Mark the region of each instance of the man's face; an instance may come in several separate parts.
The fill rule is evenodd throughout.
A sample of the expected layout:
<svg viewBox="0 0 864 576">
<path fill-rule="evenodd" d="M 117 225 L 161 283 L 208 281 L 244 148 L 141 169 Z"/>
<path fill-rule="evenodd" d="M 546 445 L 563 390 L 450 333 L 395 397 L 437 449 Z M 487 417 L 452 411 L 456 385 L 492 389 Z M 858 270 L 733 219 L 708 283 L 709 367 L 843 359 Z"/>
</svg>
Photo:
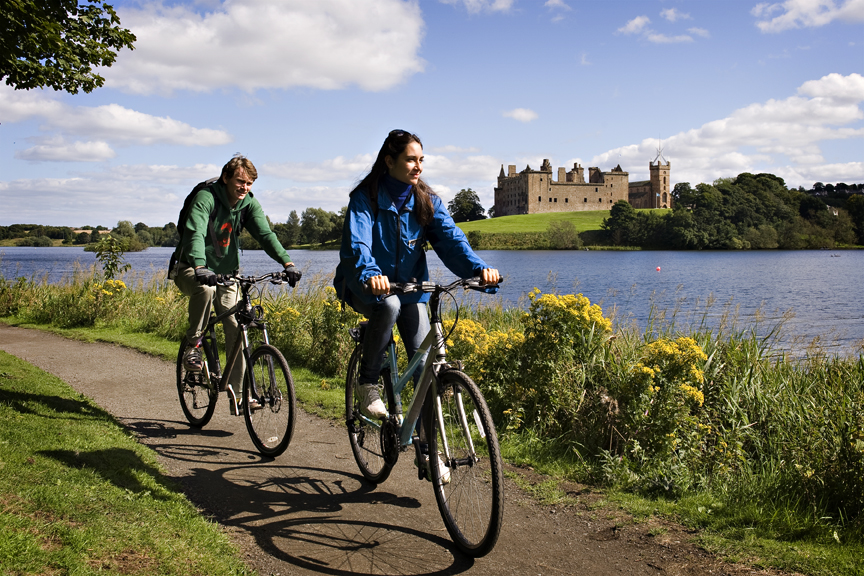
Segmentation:
<svg viewBox="0 0 864 576">
<path fill-rule="evenodd" d="M 243 168 L 238 168 L 230 179 L 226 183 L 227 194 L 228 200 L 232 208 L 249 193 L 253 182 L 247 175 Z"/>
</svg>

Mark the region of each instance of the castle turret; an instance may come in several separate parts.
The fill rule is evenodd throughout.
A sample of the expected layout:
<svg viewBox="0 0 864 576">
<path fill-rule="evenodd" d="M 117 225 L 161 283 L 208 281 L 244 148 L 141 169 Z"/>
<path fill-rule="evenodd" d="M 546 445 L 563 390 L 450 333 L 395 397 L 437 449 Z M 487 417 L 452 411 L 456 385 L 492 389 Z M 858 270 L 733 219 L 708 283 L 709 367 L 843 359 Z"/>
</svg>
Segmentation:
<svg viewBox="0 0 864 576">
<path fill-rule="evenodd" d="M 651 207 L 656 208 L 671 208 L 670 182 L 671 162 L 665 159 L 662 155 L 662 149 L 658 147 L 657 156 L 654 161 L 649 163 L 650 183 L 652 194 L 651 203 Z"/>
</svg>

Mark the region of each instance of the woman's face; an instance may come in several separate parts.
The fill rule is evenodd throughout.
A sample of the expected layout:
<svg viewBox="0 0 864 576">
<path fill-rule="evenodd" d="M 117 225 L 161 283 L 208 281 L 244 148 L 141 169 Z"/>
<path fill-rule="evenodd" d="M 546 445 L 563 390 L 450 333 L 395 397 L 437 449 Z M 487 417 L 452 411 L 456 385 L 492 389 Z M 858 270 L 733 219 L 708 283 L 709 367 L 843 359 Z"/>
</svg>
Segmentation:
<svg viewBox="0 0 864 576">
<path fill-rule="evenodd" d="M 422 164 L 424 159 L 422 147 L 418 142 L 410 142 L 396 160 L 389 156 L 384 157 L 388 168 L 389 175 L 397 180 L 406 184 L 416 185 L 418 182 L 423 169 Z"/>
</svg>

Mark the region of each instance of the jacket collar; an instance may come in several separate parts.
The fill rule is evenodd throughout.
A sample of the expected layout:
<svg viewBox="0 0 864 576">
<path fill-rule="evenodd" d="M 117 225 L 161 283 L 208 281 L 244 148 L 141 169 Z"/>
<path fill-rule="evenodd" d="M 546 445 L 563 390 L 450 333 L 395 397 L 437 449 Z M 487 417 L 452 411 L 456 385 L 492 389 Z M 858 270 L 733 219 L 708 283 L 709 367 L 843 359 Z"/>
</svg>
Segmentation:
<svg viewBox="0 0 864 576">
<path fill-rule="evenodd" d="M 385 185 L 383 183 L 379 183 L 378 192 L 378 206 L 380 211 L 384 206 L 388 211 L 396 212 L 396 208 L 393 204 Z M 412 190 L 402 209 L 402 212 L 409 212 L 413 210 L 415 199 L 414 190 Z"/>
</svg>

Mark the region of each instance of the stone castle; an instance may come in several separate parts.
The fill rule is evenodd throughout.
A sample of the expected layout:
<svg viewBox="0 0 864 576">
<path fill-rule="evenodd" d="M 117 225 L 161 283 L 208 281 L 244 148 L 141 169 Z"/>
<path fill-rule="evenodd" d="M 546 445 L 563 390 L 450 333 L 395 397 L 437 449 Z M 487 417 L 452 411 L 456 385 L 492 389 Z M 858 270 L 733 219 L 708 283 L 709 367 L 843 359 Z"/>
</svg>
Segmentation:
<svg viewBox="0 0 864 576">
<path fill-rule="evenodd" d="M 507 175 L 502 164 L 497 186 L 494 190 L 495 198 L 494 213 L 495 217 L 511 215 L 573 211 L 610 210 L 613 204 L 621 199 L 627 201 L 635 208 L 672 208 L 672 200 L 670 193 L 670 173 L 671 163 L 663 158 L 662 151 L 658 149 L 657 158 L 649 163 L 650 180 L 629 183 L 629 173 L 622 170 L 620 165 L 605 173 L 596 167 L 588 167 L 588 179 L 586 183 L 583 167 L 576 162 L 570 172 L 560 166 L 557 171 L 557 180 L 553 180 L 552 167 L 548 159 L 544 160 L 539 170 L 532 170 L 530 166 L 517 173 L 515 165 L 509 165 Z"/>
</svg>

